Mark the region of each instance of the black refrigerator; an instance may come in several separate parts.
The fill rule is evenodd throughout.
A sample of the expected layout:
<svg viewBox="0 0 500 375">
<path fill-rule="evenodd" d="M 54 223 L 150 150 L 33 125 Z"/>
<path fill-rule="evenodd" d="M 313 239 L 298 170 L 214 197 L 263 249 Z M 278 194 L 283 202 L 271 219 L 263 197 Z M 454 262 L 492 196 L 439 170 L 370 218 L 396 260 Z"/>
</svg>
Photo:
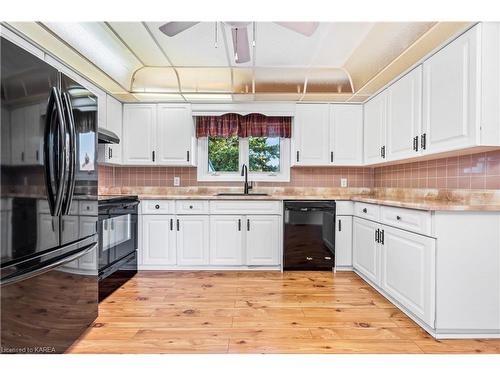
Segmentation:
<svg viewBox="0 0 500 375">
<path fill-rule="evenodd" d="M 97 200 L 97 171 L 96 160 L 97 98 L 91 92 L 40 59 L 2 37 L 0 49 L 1 61 L 1 238 L 0 290 L 1 298 L 1 335 L 0 350 L 4 353 L 64 353 L 98 315 Z"/>
</svg>

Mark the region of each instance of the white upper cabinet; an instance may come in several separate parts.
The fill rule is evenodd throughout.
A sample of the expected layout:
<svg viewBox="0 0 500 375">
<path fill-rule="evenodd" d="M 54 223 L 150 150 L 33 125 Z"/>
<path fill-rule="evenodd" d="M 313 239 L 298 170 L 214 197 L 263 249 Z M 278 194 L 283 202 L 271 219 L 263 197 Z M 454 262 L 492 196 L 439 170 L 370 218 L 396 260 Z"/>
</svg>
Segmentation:
<svg viewBox="0 0 500 375">
<path fill-rule="evenodd" d="M 111 164 L 120 164 L 122 161 L 122 152 L 123 136 L 122 132 L 123 116 L 123 104 L 109 95 L 107 95 L 106 112 L 106 128 L 116 134 L 120 139 L 120 144 L 101 144 L 99 152 L 104 154 L 99 156 L 99 161 Z"/>
<path fill-rule="evenodd" d="M 480 27 L 474 27 L 426 60 L 423 65 L 424 88 L 423 117 L 423 132 L 421 140 L 421 146 L 425 153 L 433 153 L 449 151 L 476 145 L 478 141 L 479 128 L 478 115 L 480 60 L 479 52 L 480 32 Z"/>
<path fill-rule="evenodd" d="M 386 149 L 385 141 L 386 137 L 387 100 L 387 91 L 383 91 L 364 105 L 364 160 L 366 164 L 370 164 L 379 163 L 385 161 Z"/>
<path fill-rule="evenodd" d="M 299 166 L 308 166 L 325 165 L 329 163 L 330 152 L 329 141 L 329 104 L 297 104 L 293 126 L 292 145 L 292 165 Z"/>
<path fill-rule="evenodd" d="M 330 106 L 330 164 L 337 165 L 363 165 L 363 105 L 335 104 Z"/>
<path fill-rule="evenodd" d="M 422 124 L 422 66 L 418 66 L 401 78 L 387 89 L 387 150 L 386 149 L 387 160 L 396 160 L 409 157 L 413 157 L 420 154 L 420 139 Z"/>
<path fill-rule="evenodd" d="M 292 164 L 296 166 L 324 166 L 347 165 L 362 165 L 363 123 L 363 110 L 362 105 L 338 104 L 297 104 L 293 128 L 292 146 Z"/>
<path fill-rule="evenodd" d="M 193 154 L 195 147 L 194 122 L 191 112 L 191 108 L 189 104 L 159 104 L 157 108 L 157 135 L 156 140 L 157 160 L 157 164 L 187 166 L 194 165 L 195 158 Z"/>
<path fill-rule="evenodd" d="M 41 141 L 43 133 L 44 125 L 42 109 L 41 105 L 36 104 L 15 108 L 10 113 L 10 127 L 11 141 L 10 145 L 11 155 L 11 163 L 14 165 L 34 165 L 43 163 L 43 144 Z"/>
<path fill-rule="evenodd" d="M 190 166 L 194 164 L 195 158 L 193 154 L 196 144 L 194 132 L 194 125 L 189 104 L 124 104 L 123 109 L 123 164 L 136 165 Z"/>
<path fill-rule="evenodd" d="M 123 164 L 132 165 L 154 165 L 156 157 L 154 147 L 156 132 L 156 104 L 125 104 L 123 107 Z"/>
</svg>

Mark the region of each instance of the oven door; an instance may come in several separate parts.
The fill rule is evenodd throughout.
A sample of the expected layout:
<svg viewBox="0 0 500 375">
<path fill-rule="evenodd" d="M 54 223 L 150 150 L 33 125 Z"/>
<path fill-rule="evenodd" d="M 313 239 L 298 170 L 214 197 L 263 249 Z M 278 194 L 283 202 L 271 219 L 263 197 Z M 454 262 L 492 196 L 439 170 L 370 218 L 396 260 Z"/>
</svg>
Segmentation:
<svg viewBox="0 0 500 375">
<path fill-rule="evenodd" d="M 137 232 L 138 228 L 137 217 L 137 206 L 133 209 L 123 209 L 111 210 L 105 215 L 101 215 L 99 221 L 99 239 L 100 243 L 99 270 L 102 271 L 103 269 L 112 265 L 116 262 L 129 255 L 137 249 Z"/>
</svg>

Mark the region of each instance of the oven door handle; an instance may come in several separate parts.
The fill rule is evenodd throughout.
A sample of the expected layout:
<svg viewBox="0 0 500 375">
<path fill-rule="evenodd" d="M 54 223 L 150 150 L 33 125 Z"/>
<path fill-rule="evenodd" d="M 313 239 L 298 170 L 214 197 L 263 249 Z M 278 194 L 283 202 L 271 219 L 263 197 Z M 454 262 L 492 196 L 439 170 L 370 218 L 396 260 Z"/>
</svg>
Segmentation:
<svg viewBox="0 0 500 375">
<path fill-rule="evenodd" d="M 26 280 L 37 276 L 47 272 L 62 265 L 66 264 L 75 260 L 89 253 L 97 248 L 98 243 L 92 243 L 80 251 L 67 257 L 61 259 L 52 263 L 35 268 L 26 273 L 15 273 L 5 278 L 0 281 L 0 285 L 2 287 Z"/>
</svg>

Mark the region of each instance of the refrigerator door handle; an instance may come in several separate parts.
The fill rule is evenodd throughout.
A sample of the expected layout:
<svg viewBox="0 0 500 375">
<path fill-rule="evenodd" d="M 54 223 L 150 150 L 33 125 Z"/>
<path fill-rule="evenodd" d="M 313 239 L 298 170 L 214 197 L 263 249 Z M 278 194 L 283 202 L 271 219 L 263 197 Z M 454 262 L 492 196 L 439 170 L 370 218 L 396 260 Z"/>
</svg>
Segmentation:
<svg viewBox="0 0 500 375">
<path fill-rule="evenodd" d="M 76 133 L 72 107 L 70 97 L 65 91 L 62 95 L 62 100 L 67 122 L 67 128 L 69 136 L 69 148 L 65 146 L 65 154 L 66 159 L 69 163 L 68 181 L 67 182 L 66 197 L 64 203 L 62 214 L 64 215 L 68 215 L 70 210 L 72 201 L 73 199 L 75 183 L 76 155 Z"/>
<path fill-rule="evenodd" d="M 64 120 L 60 98 L 57 88 L 53 87 L 50 92 L 48 104 L 44 134 L 44 154 L 45 176 L 46 187 L 48 192 L 48 200 L 51 216 L 59 216 L 61 211 L 63 192 L 63 182 L 66 173 L 65 169 L 65 158 L 58 154 L 50 147 L 54 142 L 53 121 L 57 121 L 57 125 L 55 130 L 59 136 L 59 148 L 64 149 L 65 135 Z M 56 177 L 52 166 L 52 162 L 58 166 L 58 174 Z M 56 186 L 53 186 L 53 181 L 55 181 Z"/>
<path fill-rule="evenodd" d="M 33 269 L 28 272 L 10 276 L 5 278 L 0 281 L 0 285 L 3 287 L 11 284 L 23 281 L 30 278 L 35 277 L 46 272 L 65 264 L 73 261 L 87 254 L 96 249 L 98 244 L 94 242 L 76 253 L 49 264 Z"/>
</svg>

